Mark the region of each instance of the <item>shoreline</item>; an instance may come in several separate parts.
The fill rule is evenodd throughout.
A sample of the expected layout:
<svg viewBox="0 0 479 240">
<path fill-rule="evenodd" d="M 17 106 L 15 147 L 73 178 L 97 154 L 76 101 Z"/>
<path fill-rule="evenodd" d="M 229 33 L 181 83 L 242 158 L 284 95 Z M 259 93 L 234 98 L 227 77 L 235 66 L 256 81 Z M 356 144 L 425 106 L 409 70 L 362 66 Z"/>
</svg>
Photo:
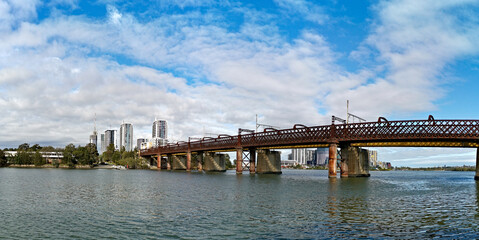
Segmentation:
<svg viewBox="0 0 479 240">
<path fill-rule="evenodd" d="M 44 169 L 48 168 L 49 169 L 56 169 L 54 168 L 63 169 L 109 169 L 113 169 L 117 170 L 123 167 L 122 169 L 127 169 L 123 166 L 115 165 L 97 165 L 93 166 L 87 165 L 76 165 L 73 167 L 71 167 L 67 165 L 61 165 L 61 164 L 57 167 L 53 165 L 49 164 L 41 165 L 42 166 L 28 165 L 20 165 L 15 164 L 7 166 L 4 168 L 29 168 Z M 149 167 L 151 168 L 145 168 L 145 170 L 153 170 L 157 168 L 155 168 Z M 133 169 L 128 169 L 131 170 Z"/>
<path fill-rule="evenodd" d="M 39 166 L 31 165 L 20 165 L 14 164 L 4 167 L 7 168 L 33 168 L 40 169 L 45 168 L 56 169 L 54 168 L 63 169 L 105 169 L 126 170 L 125 166 L 113 165 L 97 165 L 93 166 L 87 165 L 75 165 L 73 168 L 67 165 L 60 165 L 57 167 L 51 164 L 47 164 Z M 462 166 L 455 166 L 457 167 L 435 168 L 402 168 L 385 170 L 381 170 L 371 169 L 370 171 L 378 172 L 387 171 L 453 171 L 451 172 L 458 171 L 472 172 L 476 171 L 474 167 L 470 166 L 466 167 Z M 284 170 L 288 169 L 297 170 L 328 170 L 326 169 L 304 169 L 284 168 Z M 155 167 L 150 167 L 148 168 L 141 168 L 138 170 L 159 170 Z M 226 170 L 235 170 L 233 168 Z M 127 170 L 133 170 L 132 168 Z M 194 170 L 196 169 L 191 169 Z"/>
</svg>

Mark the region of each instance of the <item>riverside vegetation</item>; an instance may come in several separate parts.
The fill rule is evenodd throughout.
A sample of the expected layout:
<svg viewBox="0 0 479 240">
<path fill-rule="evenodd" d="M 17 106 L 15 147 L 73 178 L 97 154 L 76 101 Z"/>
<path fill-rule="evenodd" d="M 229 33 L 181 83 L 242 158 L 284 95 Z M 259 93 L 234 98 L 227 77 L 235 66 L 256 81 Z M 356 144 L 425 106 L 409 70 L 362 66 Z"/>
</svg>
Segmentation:
<svg viewBox="0 0 479 240">
<path fill-rule="evenodd" d="M 76 146 L 72 144 L 68 144 L 65 148 L 55 148 L 51 146 L 43 147 L 37 144 L 30 146 L 27 142 L 18 146 L 18 148 L 6 148 L 3 150 L 0 149 L 0 167 L 41 167 L 84 168 L 93 167 L 102 163 L 126 166 L 131 169 L 145 169 L 149 168 L 148 164 L 145 159 L 141 158 L 136 153 L 136 149 L 133 151 L 126 151 L 124 147 L 117 151 L 112 143 L 103 154 L 99 154 L 95 145 L 93 144 L 88 144 L 85 146 Z M 47 153 L 63 153 L 63 158 L 61 161 L 56 159 L 49 160 L 42 157 L 42 153 Z M 5 153 L 5 151 L 15 151 L 17 152 L 16 156 L 11 156 Z"/>
</svg>

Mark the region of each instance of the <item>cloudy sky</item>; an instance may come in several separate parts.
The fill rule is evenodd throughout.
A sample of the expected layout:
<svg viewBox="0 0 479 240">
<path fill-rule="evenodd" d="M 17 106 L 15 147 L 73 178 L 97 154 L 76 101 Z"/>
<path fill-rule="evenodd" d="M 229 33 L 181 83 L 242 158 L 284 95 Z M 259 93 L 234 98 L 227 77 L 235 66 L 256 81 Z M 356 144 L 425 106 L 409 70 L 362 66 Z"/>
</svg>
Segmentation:
<svg viewBox="0 0 479 240">
<path fill-rule="evenodd" d="M 0 0 L 0 148 L 15 147 L 24 142 L 60 146 L 70 143 L 85 145 L 92 131 L 95 112 L 99 133 L 110 128 L 117 130 L 123 121 L 133 123 L 135 138 L 151 137 L 151 126 L 156 116 L 169 122 L 169 138 L 182 141 L 189 136 L 201 136 L 205 133 L 237 134 L 237 128 L 254 128 L 256 113 L 261 123 L 290 128 L 295 122 L 310 125 L 329 124 L 331 115 L 346 117 L 346 100 L 350 100 L 350 112 L 372 121 L 383 115 L 391 120 L 410 119 L 425 119 L 430 113 L 437 119 L 479 119 L 479 0 L 307 1 L 303 0 L 227 1 L 203 0 L 174 0 L 138 1 L 106 0 L 88 1 L 66 0 L 39 1 L 35 0 Z M 392 161 L 394 165 L 413 165 L 475 164 L 475 152 L 470 149 L 388 149 L 379 149 L 380 160 Z"/>
</svg>

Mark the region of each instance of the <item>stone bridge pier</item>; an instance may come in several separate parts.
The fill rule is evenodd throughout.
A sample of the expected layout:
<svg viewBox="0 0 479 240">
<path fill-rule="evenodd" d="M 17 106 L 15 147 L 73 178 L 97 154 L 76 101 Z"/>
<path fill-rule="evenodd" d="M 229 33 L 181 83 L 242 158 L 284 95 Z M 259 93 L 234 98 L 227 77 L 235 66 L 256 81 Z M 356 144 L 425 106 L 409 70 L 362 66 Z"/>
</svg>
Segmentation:
<svg viewBox="0 0 479 240">
<path fill-rule="evenodd" d="M 225 172 L 226 170 L 225 160 L 226 158 L 226 154 L 215 153 L 211 152 L 206 152 L 204 155 L 204 159 L 203 170 L 207 172 Z"/>
<path fill-rule="evenodd" d="M 479 148 L 477 148 L 476 153 L 476 171 L 474 179 L 477 180 L 479 180 Z"/>
<path fill-rule="evenodd" d="M 367 149 L 362 149 L 358 147 L 352 147 L 345 144 L 340 146 L 341 148 L 341 159 L 342 157 L 341 166 L 341 177 L 370 177 L 369 168 L 369 155 Z"/>
<path fill-rule="evenodd" d="M 186 170 L 187 168 L 187 156 L 185 155 L 168 155 L 168 162 L 172 163 L 171 164 L 171 169 L 174 170 Z M 168 170 L 170 170 L 169 168 Z"/>
<path fill-rule="evenodd" d="M 280 174 L 282 173 L 281 168 L 281 154 L 279 151 L 261 150 L 257 150 L 257 160 L 256 173 L 265 174 Z"/>
</svg>

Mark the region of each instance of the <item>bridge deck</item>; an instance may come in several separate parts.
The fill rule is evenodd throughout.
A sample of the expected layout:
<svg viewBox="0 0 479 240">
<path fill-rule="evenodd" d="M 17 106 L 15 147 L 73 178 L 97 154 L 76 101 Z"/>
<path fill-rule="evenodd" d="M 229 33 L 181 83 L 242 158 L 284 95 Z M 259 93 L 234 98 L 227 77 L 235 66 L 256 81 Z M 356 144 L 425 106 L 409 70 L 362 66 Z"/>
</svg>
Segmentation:
<svg viewBox="0 0 479 240">
<path fill-rule="evenodd" d="M 149 156 L 163 154 L 173 154 L 200 151 L 214 151 L 229 150 L 239 148 L 286 148 L 320 146 L 327 146 L 331 143 L 350 144 L 357 146 L 392 147 L 479 147 L 479 120 L 435 120 L 431 118 L 427 120 L 385 121 L 331 125 L 309 127 L 299 124 L 290 129 L 266 129 L 262 132 L 231 136 L 221 136 L 217 138 L 209 138 L 197 141 L 183 142 L 141 151 L 141 156 Z"/>
</svg>

